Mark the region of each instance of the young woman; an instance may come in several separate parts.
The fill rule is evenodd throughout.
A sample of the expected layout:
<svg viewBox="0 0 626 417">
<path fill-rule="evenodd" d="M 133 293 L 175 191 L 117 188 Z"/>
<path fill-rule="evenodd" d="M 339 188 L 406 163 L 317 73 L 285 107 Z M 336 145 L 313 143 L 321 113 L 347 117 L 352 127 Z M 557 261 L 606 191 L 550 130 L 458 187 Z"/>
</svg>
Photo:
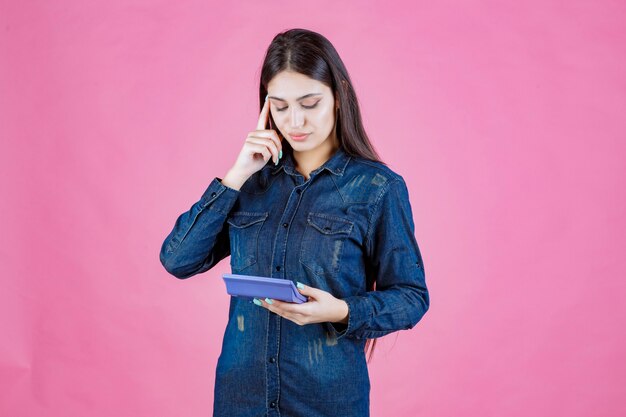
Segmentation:
<svg viewBox="0 0 626 417">
<path fill-rule="evenodd" d="M 322 35 L 304 29 L 294 29 L 278 34 L 267 49 L 260 80 L 260 116 L 255 130 L 249 133 L 234 164 L 223 178 L 215 177 L 201 197 L 187 212 L 181 214 L 161 247 L 160 260 L 167 271 L 181 280 L 209 270 L 228 255 L 233 273 L 293 280 L 309 302 L 298 304 L 268 299 L 251 301 L 231 296 L 228 320 L 217 365 L 214 396 L 214 416 L 343 416 L 368 417 L 370 385 L 365 353 L 368 344 L 389 333 L 414 327 L 430 307 L 422 258 L 414 234 L 414 226 L 407 188 L 404 179 L 379 160 L 364 130 L 356 95 L 346 69 L 332 44 Z"/>
</svg>

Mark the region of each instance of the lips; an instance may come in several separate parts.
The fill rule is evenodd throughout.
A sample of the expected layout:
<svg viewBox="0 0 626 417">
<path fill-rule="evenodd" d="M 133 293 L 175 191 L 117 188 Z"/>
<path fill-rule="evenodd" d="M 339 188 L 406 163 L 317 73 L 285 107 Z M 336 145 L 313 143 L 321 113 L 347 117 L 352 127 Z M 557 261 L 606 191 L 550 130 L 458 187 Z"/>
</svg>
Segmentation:
<svg viewBox="0 0 626 417">
<path fill-rule="evenodd" d="M 309 134 L 310 133 L 298 132 L 294 132 L 289 134 L 290 137 L 295 140 L 302 140 L 306 138 Z"/>
</svg>

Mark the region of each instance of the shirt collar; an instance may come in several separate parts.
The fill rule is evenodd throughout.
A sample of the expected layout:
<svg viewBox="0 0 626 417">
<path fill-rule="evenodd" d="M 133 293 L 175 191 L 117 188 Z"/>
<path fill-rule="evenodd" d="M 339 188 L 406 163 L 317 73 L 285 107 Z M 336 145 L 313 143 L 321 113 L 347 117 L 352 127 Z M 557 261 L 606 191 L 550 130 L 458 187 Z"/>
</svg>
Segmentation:
<svg viewBox="0 0 626 417">
<path fill-rule="evenodd" d="M 346 166 L 351 157 L 351 156 L 346 153 L 341 145 L 330 158 L 320 167 L 311 172 L 311 176 L 315 174 L 319 171 L 326 169 L 333 174 L 342 176 Z M 292 152 L 285 152 L 284 157 L 280 160 L 278 165 L 271 168 L 271 172 L 273 175 L 279 172 L 281 168 L 284 169 L 287 174 L 294 175 L 301 175 L 295 168 L 293 156 Z"/>
</svg>

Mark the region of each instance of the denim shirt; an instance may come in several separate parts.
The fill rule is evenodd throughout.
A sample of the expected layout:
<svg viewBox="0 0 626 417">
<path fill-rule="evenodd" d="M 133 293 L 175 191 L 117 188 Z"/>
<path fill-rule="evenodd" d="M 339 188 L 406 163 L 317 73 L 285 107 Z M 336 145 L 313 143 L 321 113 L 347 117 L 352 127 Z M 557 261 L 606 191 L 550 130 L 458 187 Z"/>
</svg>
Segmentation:
<svg viewBox="0 0 626 417">
<path fill-rule="evenodd" d="M 340 147 L 322 166 L 312 171 L 308 180 L 295 169 L 293 155 L 287 151 L 276 167 L 272 162 L 255 173 L 237 190 L 223 185 L 219 177 L 214 178 L 199 200 L 179 216 L 161 248 L 160 261 L 168 272 L 181 280 L 209 270 L 229 254 L 232 273 L 290 279 L 326 291 L 346 302 L 349 310 L 348 323 L 318 323 L 299 325 L 245 299 L 231 296 L 228 319 L 216 368 L 213 416 L 308 416 L 369 416 L 370 384 L 364 349 L 366 339 L 380 337 L 395 331 L 413 328 L 429 308 L 429 298 L 422 259 L 414 234 L 414 225 L 407 187 L 403 178 L 383 164 L 348 154 Z M 366 290 L 372 281 L 376 282 L 375 292 Z"/>
</svg>

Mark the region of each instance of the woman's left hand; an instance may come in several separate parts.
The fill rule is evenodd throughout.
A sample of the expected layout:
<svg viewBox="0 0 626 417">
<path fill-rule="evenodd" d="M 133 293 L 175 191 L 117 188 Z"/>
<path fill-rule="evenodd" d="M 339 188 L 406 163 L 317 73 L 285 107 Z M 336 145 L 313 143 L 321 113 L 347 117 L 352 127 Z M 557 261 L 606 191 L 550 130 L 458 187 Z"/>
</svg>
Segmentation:
<svg viewBox="0 0 626 417">
<path fill-rule="evenodd" d="M 297 288 L 302 295 L 307 296 L 309 301 L 301 304 L 272 299 L 272 305 L 265 300 L 261 299 L 262 306 L 275 313 L 300 325 L 324 322 L 336 322 L 347 323 L 349 310 L 346 302 L 323 290 L 301 284 L 304 288 Z"/>
</svg>

